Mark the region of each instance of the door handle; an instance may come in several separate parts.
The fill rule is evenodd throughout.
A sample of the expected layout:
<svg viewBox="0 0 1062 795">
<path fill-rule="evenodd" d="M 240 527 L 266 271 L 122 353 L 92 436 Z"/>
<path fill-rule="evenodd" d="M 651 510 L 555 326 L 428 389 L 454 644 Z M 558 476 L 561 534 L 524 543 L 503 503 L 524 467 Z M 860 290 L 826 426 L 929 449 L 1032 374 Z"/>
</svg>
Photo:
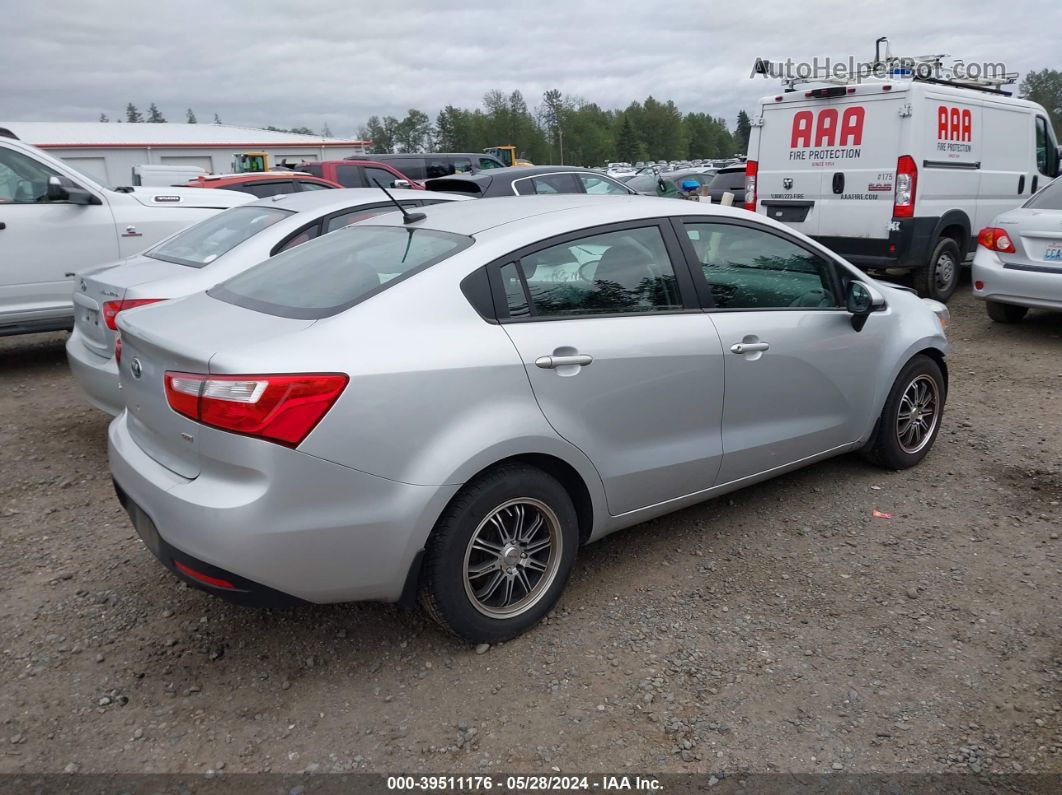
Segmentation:
<svg viewBox="0 0 1062 795">
<path fill-rule="evenodd" d="M 553 369 L 563 366 L 586 366 L 591 364 L 593 360 L 592 356 L 588 354 L 573 354 L 575 355 L 541 356 L 535 360 L 535 365 L 540 368 L 545 369 Z"/>
<path fill-rule="evenodd" d="M 730 351 L 735 354 L 741 354 L 757 352 L 763 352 L 769 350 L 769 343 L 765 342 L 756 342 L 754 343 L 737 343 L 731 346 Z"/>
</svg>

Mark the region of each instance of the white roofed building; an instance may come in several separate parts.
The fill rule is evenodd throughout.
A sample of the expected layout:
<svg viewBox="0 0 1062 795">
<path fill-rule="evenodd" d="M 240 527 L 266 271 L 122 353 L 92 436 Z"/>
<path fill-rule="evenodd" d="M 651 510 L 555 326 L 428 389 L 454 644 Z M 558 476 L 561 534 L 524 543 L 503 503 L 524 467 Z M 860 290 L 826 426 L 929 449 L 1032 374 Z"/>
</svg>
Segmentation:
<svg viewBox="0 0 1062 795">
<path fill-rule="evenodd" d="M 231 171 L 233 156 L 239 152 L 261 151 L 269 153 L 271 166 L 293 165 L 305 160 L 332 160 L 368 153 L 371 141 L 349 140 L 208 123 L 192 124 L 178 123 L 0 122 L 0 126 L 21 140 L 39 147 L 68 163 L 74 168 L 107 186 L 133 185 L 133 167 L 141 165 L 195 166 L 211 173 L 226 173 Z"/>
</svg>

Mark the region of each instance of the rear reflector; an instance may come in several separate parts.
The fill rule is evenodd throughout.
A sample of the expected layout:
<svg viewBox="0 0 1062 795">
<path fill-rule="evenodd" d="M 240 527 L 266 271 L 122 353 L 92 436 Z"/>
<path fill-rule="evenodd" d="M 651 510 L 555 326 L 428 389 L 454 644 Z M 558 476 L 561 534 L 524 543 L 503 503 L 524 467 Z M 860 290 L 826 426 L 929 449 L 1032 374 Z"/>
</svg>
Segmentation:
<svg viewBox="0 0 1062 795">
<path fill-rule="evenodd" d="M 343 374 L 254 375 L 207 375 L 166 371 L 164 382 L 167 399 L 172 410 L 204 425 L 293 447 L 297 447 L 329 410 L 343 391 L 349 379 Z"/>
<path fill-rule="evenodd" d="M 226 580 L 209 576 L 190 568 L 179 561 L 173 560 L 175 567 L 184 574 L 193 579 L 199 582 L 215 587 L 233 590 L 237 589 L 234 584 Z"/>
<path fill-rule="evenodd" d="M 896 183 L 894 197 L 894 217 L 901 218 L 909 218 L 914 216 L 915 202 L 917 187 L 917 165 L 912 157 L 905 155 L 898 158 L 896 174 Z"/>
<path fill-rule="evenodd" d="M 116 318 L 119 313 L 126 310 L 158 302 L 166 299 L 133 299 L 122 301 L 115 301 L 104 303 L 102 309 L 102 313 L 107 327 L 111 330 L 117 330 L 116 322 Z"/>
</svg>

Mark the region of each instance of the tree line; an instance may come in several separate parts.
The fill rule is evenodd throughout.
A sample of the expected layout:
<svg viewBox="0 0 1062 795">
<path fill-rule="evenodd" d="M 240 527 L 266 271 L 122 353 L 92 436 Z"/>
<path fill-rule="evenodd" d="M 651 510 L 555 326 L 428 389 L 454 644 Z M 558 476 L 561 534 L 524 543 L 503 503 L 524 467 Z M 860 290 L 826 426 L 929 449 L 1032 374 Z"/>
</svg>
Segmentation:
<svg viewBox="0 0 1062 795">
<path fill-rule="evenodd" d="M 167 123 L 167 120 L 154 102 L 150 103 L 146 117 L 132 101 L 126 105 L 124 122 L 129 123 Z M 186 123 L 195 124 L 199 122 L 193 110 L 189 107 L 186 111 Z M 108 115 L 104 112 L 99 114 L 98 121 L 102 123 L 107 123 L 111 121 Z M 221 125 L 222 121 L 216 112 L 212 123 Z M 121 123 L 123 119 L 118 118 L 117 122 Z"/>
<path fill-rule="evenodd" d="M 661 101 L 650 96 L 623 109 L 602 109 L 598 104 L 567 96 L 555 89 L 544 92 L 541 104 L 532 111 L 519 90 L 506 94 L 498 90 L 488 91 L 480 108 L 469 109 L 446 105 L 433 120 L 421 110 L 411 108 L 403 118 L 372 116 L 358 132 L 359 137 L 373 141 L 373 153 L 432 151 L 457 151 L 476 152 L 492 146 L 513 145 L 520 156 L 537 163 L 559 163 L 590 166 L 615 161 L 663 160 L 725 158 L 746 151 L 751 124 L 747 113 L 741 111 L 731 132 L 725 119 L 700 112 L 682 112 L 672 100 Z"/>
</svg>

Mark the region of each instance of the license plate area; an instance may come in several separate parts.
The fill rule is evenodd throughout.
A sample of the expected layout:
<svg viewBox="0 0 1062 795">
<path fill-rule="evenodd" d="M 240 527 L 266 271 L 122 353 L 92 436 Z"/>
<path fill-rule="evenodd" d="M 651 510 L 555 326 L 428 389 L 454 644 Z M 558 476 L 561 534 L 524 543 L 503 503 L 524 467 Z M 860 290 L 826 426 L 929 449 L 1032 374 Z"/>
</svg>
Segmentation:
<svg viewBox="0 0 1062 795">
<path fill-rule="evenodd" d="M 1054 262 L 1062 262 L 1062 244 L 1052 244 L 1047 246 L 1044 256 L 1045 261 Z"/>
<path fill-rule="evenodd" d="M 814 205 L 814 202 L 792 201 L 763 201 L 762 203 L 765 208 L 765 214 L 772 219 L 785 223 L 801 223 L 805 222 L 810 211 Z"/>
</svg>

